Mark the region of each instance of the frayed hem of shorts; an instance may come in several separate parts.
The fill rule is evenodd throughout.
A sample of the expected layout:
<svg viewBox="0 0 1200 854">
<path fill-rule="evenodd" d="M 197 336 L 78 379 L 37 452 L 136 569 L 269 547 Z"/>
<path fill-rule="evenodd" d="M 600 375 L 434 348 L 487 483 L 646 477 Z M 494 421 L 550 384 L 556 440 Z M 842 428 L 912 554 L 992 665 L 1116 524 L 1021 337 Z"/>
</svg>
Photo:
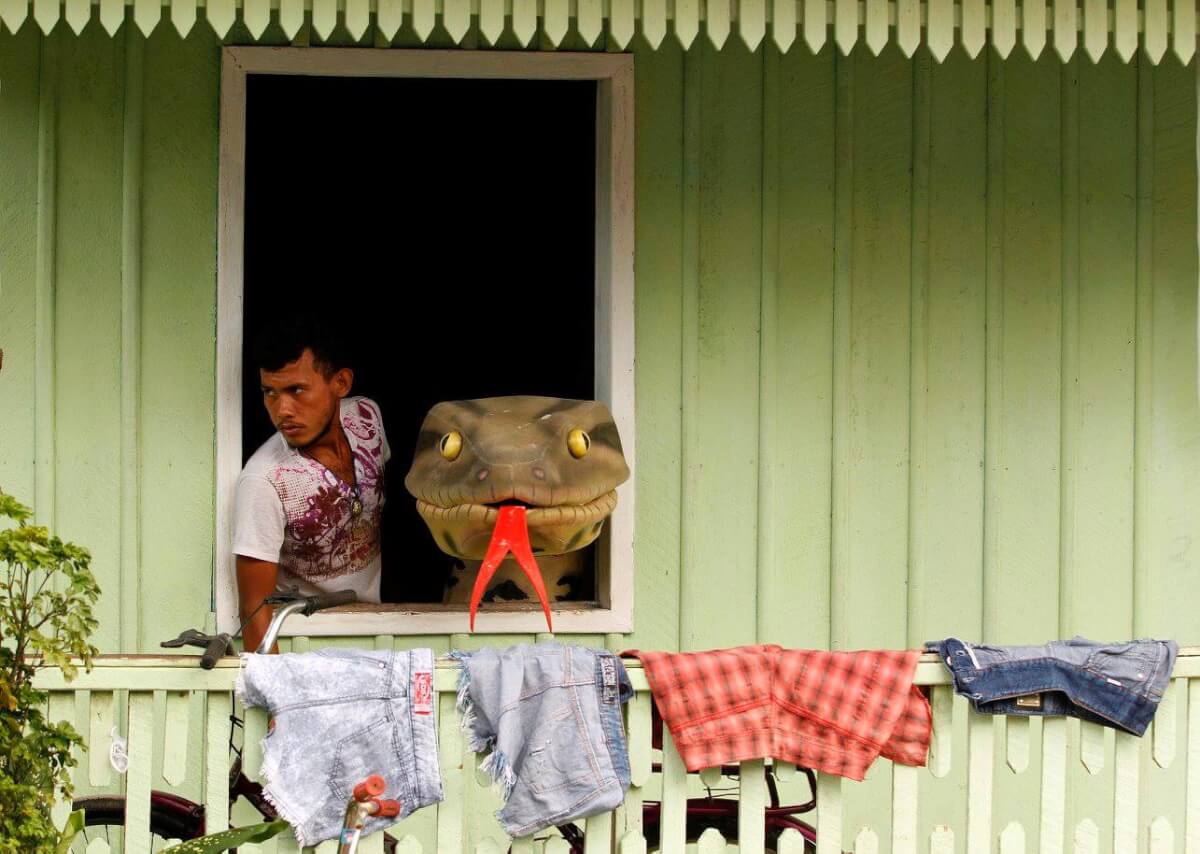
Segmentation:
<svg viewBox="0 0 1200 854">
<path fill-rule="evenodd" d="M 460 715 L 460 727 L 462 732 L 467 735 L 469 748 L 475 753 L 482 753 L 493 747 L 494 739 L 478 734 L 478 719 L 473 701 L 470 696 L 470 675 L 467 663 L 473 653 L 455 650 L 449 653 L 448 657 L 460 663 L 456 686 L 456 708 Z"/>
<path fill-rule="evenodd" d="M 290 826 L 299 846 L 303 848 L 317 845 L 321 840 L 314 838 L 303 830 L 303 824 L 292 810 L 277 797 L 272 784 L 274 766 L 270 763 L 264 761 L 260 771 L 260 777 L 262 785 L 262 795 L 274 810 L 277 818 L 285 820 Z M 264 758 L 266 755 L 266 737 L 264 736 L 262 747 Z"/>
<path fill-rule="evenodd" d="M 516 776 L 508 755 L 500 750 L 494 749 L 480 764 L 478 768 L 489 776 L 503 801 L 508 802 L 516 782 Z"/>
<path fill-rule="evenodd" d="M 468 665 L 471 653 L 462 651 L 451 651 L 448 657 L 458 662 L 460 667 L 456 687 L 457 692 L 456 707 L 461 716 L 460 727 L 468 737 L 468 748 L 475 753 L 490 752 L 479 765 L 479 770 L 487 774 L 504 801 L 508 800 L 516 782 L 516 776 L 510 758 L 502 751 L 495 748 L 495 737 L 479 734 L 479 724 L 474 702 L 470 695 L 470 673 Z"/>
</svg>

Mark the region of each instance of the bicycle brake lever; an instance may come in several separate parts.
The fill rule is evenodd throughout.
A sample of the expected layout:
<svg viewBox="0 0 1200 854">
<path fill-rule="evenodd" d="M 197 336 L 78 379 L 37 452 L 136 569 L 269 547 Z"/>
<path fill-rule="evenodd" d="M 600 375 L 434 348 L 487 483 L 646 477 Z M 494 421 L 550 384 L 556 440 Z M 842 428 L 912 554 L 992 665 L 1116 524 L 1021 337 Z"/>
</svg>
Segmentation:
<svg viewBox="0 0 1200 854">
<path fill-rule="evenodd" d="M 205 648 L 213 636 L 208 635 L 195 629 L 187 629 L 174 639 L 160 643 L 160 647 L 165 648 L 181 648 L 185 646 L 194 646 Z"/>
</svg>

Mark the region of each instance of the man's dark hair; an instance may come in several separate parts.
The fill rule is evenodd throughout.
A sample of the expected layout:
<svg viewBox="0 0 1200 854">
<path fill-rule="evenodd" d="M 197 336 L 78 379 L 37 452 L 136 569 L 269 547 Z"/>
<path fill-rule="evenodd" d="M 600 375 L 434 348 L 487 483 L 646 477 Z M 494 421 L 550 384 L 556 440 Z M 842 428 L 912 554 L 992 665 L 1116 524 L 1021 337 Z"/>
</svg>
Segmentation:
<svg viewBox="0 0 1200 854">
<path fill-rule="evenodd" d="M 344 341 L 333 325 L 310 315 L 289 315 L 271 320 L 259 330 L 254 342 L 253 357 L 257 368 L 268 371 L 278 371 L 288 364 L 300 359 L 305 349 L 311 350 L 315 367 L 327 378 L 340 369 L 350 367 L 350 362 Z"/>
</svg>

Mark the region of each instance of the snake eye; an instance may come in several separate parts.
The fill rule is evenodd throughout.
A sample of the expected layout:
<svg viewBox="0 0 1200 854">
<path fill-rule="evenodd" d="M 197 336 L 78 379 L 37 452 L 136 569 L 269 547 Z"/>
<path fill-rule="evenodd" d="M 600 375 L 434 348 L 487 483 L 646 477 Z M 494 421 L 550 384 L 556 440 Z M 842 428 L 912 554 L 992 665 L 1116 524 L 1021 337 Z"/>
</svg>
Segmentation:
<svg viewBox="0 0 1200 854">
<path fill-rule="evenodd" d="M 590 448 L 591 442 L 589 435 L 581 429 L 575 428 L 570 431 L 567 438 L 568 449 L 570 453 L 574 458 L 579 459 L 585 456 L 588 452 Z"/>
<path fill-rule="evenodd" d="M 448 461 L 453 461 L 459 457 L 462 449 L 462 435 L 457 431 L 452 431 L 442 436 L 439 442 L 439 450 L 444 459 Z"/>
</svg>

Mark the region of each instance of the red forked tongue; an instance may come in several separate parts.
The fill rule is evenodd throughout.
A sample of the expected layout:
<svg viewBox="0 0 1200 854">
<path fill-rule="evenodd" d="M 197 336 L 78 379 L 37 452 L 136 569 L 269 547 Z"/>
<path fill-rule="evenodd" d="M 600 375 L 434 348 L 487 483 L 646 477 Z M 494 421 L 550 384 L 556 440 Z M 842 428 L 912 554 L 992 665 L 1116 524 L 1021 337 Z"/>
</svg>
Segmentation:
<svg viewBox="0 0 1200 854">
<path fill-rule="evenodd" d="M 498 518 L 485 557 L 478 574 L 471 596 L 469 617 L 470 631 L 474 630 L 475 617 L 485 589 L 502 561 L 510 550 L 538 594 L 550 631 L 553 631 L 549 603 L 541 574 L 530 547 L 526 516 L 526 507 L 507 505 L 498 508 Z"/>
</svg>

